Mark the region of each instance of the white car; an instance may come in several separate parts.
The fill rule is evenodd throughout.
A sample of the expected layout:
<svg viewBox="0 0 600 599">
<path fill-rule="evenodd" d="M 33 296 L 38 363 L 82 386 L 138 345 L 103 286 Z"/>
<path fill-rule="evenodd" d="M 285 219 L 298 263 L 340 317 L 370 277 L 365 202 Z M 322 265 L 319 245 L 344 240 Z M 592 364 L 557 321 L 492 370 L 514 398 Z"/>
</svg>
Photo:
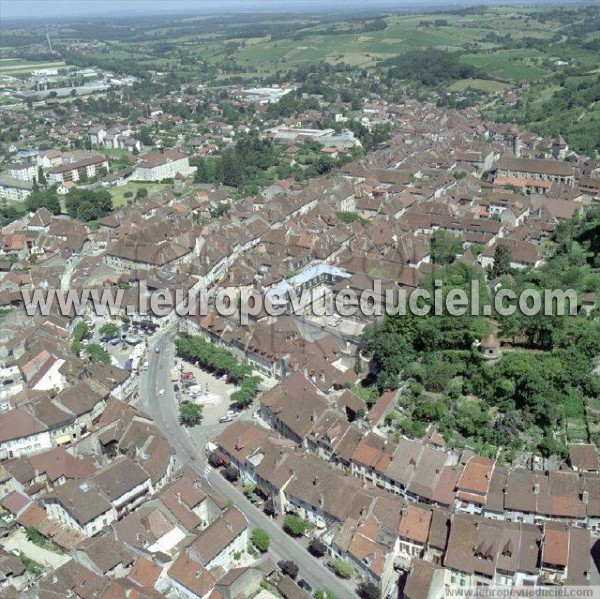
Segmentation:
<svg viewBox="0 0 600 599">
<path fill-rule="evenodd" d="M 165 389 L 160 389 L 158 393 L 159 397 L 163 397 L 165 394 Z"/>
</svg>

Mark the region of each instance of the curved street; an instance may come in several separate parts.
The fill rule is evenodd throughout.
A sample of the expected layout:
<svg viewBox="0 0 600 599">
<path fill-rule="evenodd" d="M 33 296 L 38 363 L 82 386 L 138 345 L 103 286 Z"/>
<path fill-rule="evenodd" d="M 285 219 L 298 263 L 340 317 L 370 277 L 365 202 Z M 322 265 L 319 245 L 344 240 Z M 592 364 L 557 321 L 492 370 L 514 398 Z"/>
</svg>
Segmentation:
<svg viewBox="0 0 600 599">
<path fill-rule="evenodd" d="M 207 442 L 215 438 L 228 424 L 222 424 L 184 428 L 178 423 L 178 408 L 170 377 L 175 355 L 174 340 L 176 328 L 173 327 L 157 334 L 149 348 L 148 356 L 149 368 L 141 373 L 139 385 L 139 408 L 151 416 L 167 438 L 176 454 L 177 461 L 182 465 L 186 464 L 192 467 L 217 493 L 237 506 L 245 515 L 251 528 L 259 527 L 264 529 L 270 537 L 269 553 L 277 560 L 291 560 L 298 564 L 299 570 L 298 578 L 303 578 L 309 582 L 314 590 L 327 589 L 338 599 L 355 596 L 355 589 L 353 584 L 338 578 L 320 561 L 313 557 L 295 540 L 286 534 L 277 523 L 248 501 L 243 494 L 224 479 L 219 472 L 208 465 L 204 448 Z M 248 409 L 239 417 L 245 419 L 251 418 L 252 409 Z M 165 394 L 160 398 L 157 392 L 161 389 L 165 389 Z M 160 346 L 160 353 L 155 352 L 155 346 Z"/>
</svg>

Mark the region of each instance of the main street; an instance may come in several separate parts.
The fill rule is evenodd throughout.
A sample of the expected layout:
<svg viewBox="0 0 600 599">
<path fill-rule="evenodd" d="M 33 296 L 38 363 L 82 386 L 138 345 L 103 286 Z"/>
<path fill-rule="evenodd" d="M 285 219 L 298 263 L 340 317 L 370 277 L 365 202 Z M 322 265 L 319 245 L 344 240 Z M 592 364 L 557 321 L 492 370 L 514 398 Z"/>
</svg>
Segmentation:
<svg viewBox="0 0 600 599">
<path fill-rule="evenodd" d="M 248 501 L 240 491 L 225 480 L 220 473 L 208 465 L 204 446 L 228 425 L 197 426 L 190 429 L 182 427 L 179 423 L 178 408 L 170 378 L 171 371 L 174 361 L 174 346 L 175 328 L 157 334 L 150 345 L 148 357 L 149 369 L 141 374 L 139 388 L 140 408 L 153 418 L 176 452 L 176 457 L 180 463 L 189 465 L 220 495 L 243 511 L 251 528 L 259 527 L 265 530 L 270 538 L 269 552 L 278 560 L 292 560 L 299 566 L 299 578 L 303 578 L 309 582 L 314 590 L 326 589 L 332 592 L 337 599 L 342 599 L 355 596 L 354 585 L 337 577 L 320 561 L 313 557 L 295 540 L 286 534 L 277 523 Z M 165 388 L 165 394 L 159 398 L 158 391 Z M 160 347 L 160 353 L 155 351 L 156 346 Z"/>
</svg>

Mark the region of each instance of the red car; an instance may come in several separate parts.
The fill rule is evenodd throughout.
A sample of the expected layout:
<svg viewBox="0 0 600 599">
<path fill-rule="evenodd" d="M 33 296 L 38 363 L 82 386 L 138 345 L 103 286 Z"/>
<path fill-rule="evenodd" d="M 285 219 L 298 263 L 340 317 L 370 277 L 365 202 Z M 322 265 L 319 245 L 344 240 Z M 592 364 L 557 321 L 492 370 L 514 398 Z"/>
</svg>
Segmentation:
<svg viewBox="0 0 600 599">
<path fill-rule="evenodd" d="M 187 379 L 193 378 L 193 372 L 189 371 L 184 373 L 183 372 L 182 379 L 186 380 Z"/>
</svg>

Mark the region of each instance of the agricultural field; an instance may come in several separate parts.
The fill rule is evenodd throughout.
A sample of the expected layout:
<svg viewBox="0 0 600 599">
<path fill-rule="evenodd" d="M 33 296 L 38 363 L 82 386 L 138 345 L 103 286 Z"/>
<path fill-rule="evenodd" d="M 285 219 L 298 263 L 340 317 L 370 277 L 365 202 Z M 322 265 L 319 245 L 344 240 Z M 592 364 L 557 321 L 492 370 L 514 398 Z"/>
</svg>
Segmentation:
<svg viewBox="0 0 600 599">
<path fill-rule="evenodd" d="M 539 64 L 548 57 L 536 49 L 522 49 L 510 50 L 496 50 L 483 53 L 462 55 L 461 60 L 479 69 L 492 77 L 505 81 L 517 83 L 524 81 L 533 81 L 547 77 L 552 73 Z"/>
<path fill-rule="evenodd" d="M 7 76 L 30 75 L 34 70 L 43 69 L 47 69 L 65 67 L 65 61 L 41 62 L 35 62 L 23 60 L 16 58 L 5 58 L 0 60 L 0 76 Z"/>
<path fill-rule="evenodd" d="M 53 32 L 53 41 L 66 47 L 60 62 L 23 61 L 8 47 L 2 50 L 8 58 L 0 59 L 0 76 L 26 77 L 33 69 L 72 65 L 92 67 L 143 78 L 153 72 L 156 84 L 198 84 L 218 90 L 226 85 L 259 85 L 285 82 L 288 71 L 317 71 L 322 68 L 343 72 L 346 67 L 379 71 L 383 81 L 394 80 L 394 88 L 433 102 L 445 102 L 448 107 L 464 108 L 481 102 L 491 118 L 524 124 L 543 134 L 570 134 L 580 149 L 591 147 L 580 123 L 587 113 L 596 118 L 599 109 L 580 97 L 575 107 L 568 100 L 559 104 L 561 114 L 546 115 L 542 109 L 565 82 L 585 85 L 598 74 L 598 16 L 590 9 L 552 9 L 504 7 L 476 7 L 442 13 L 373 15 L 356 18 L 328 16 L 270 16 L 264 20 L 249 20 L 237 15 L 230 18 L 199 17 L 124 23 L 117 27 L 107 24 L 72 23 Z M 501 93 L 513 87 L 523 100 L 508 112 Z M 40 33 L 31 34 L 32 44 L 40 42 Z M 528 82 L 529 90 L 521 87 Z"/>
<path fill-rule="evenodd" d="M 437 48 L 447 50 L 460 50 L 464 44 L 478 43 L 486 33 L 481 29 L 446 27 L 421 27 L 412 19 L 392 22 L 385 30 L 333 35 L 323 32 L 315 31 L 315 35 L 305 35 L 300 39 L 274 40 L 253 40 L 252 44 L 245 44 L 235 55 L 236 64 L 243 66 L 252 66 L 263 71 L 275 70 L 323 61 L 334 63 L 342 62 L 357 66 L 367 65 L 414 49 Z"/>
<path fill-rule="evenodd" d="M 499 81 L 480 79 L 463 79 L 455 82 L 447 88 L 450 91 L 457 92 L 469 89 L 491 94 L 509 89 L 511 88 L 511 85 Z"/>
</svg>

